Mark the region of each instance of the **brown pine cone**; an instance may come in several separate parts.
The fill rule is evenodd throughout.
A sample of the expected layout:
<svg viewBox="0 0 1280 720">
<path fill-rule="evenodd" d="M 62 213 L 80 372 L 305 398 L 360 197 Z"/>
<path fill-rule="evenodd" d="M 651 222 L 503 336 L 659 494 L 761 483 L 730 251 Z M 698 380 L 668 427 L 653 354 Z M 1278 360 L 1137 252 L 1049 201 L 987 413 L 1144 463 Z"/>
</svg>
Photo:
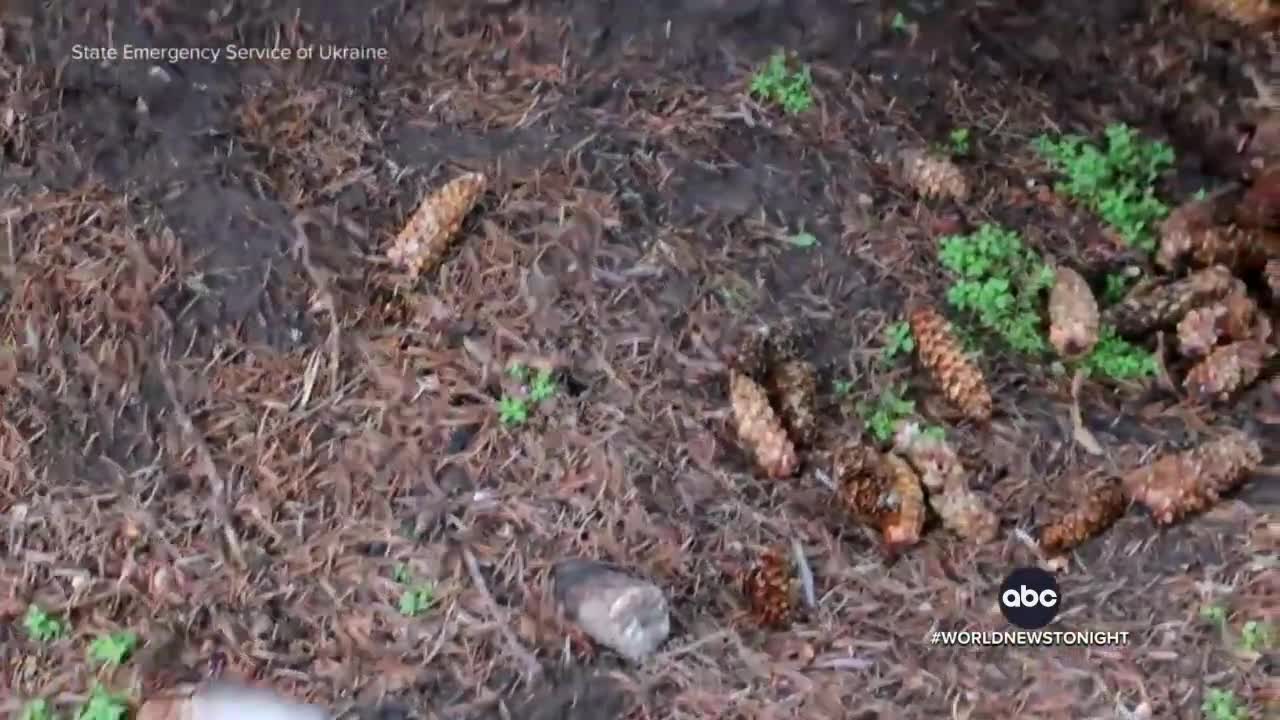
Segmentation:
<svg viewBox="0 0 1280 720">
<path fill-rule="evenodd" d="M 1222 336 L 1222 328 L 1228 311 L 1223 303 L 1215 303 L 1204 307 L 1191 310 L 1177 325 L 1177 332 L 1180 353 L 1186 358 L 1199 359 L 1206 357 L 1217 345 Z"/>
<path fill-rule="evenodd" d="M 994 540 L 998 532 L 998 519 L 979 495 L 969 488 L 968 476 L 958 456 L 943 437 L 929 434 L 921 430 L 916 422 L 908 422 L 901 425 L 895 437 L 895 451 L 901 454 L 919 474 L 920 480 L 928 492 L 927 497 L 928 503 L 938 515 L 944 527 L 963 538 L 979 544 Z"/>
<path fill-rule="evenodd" d="M 964 353 L 961 345 L 955 337 L 949 322 L 937 311 L 928 307 L 920 307 L 909 314 L 909 321 L 920 359 L 949 400 L 971 419 L 980 422 L 989 421 L 992 415 L 992 399 L 980 370 Z"/>
<path fill-rule="evenodd" d="M 1167 525 L 1195 512 L 1203 510 L 1216 503 L 1222 495 L 1243 484 L 1262 462 L 1262 452 L 1258 442 L 1241 431 L 1232 429 L 1219 438 L 1189 450 L 1165 455 L 1151 464 L 1130 473 L 1123 480 L 1123 487 L 1130 498 L 1146 506 L 1157 524 Z"/>
<path fill-rule="evenodd" d="M 896 506 L 896 511 L 892 511 L 885 516 L 881 526 L 886 546 L 894 552 L 919 543 L 925 519 L 925 508 L 923 490 L 919 479 L 907 461 L 892 453 L 886 453 L 883 457 L 892 479 L 890 495 L 885 499 L 888 506 Z"/>
<path fill-rule="evenodd" d="M 794 474 L 799 465 L 796 450 L 783 425 L 771 406 L 765 390 L 744 374 L 730 370 L 730 397 L 738 436 L 743 445 L 752 452 L 760 468 L 771 478 L 785 478 Z"/>
<path fill-rule="evenodd" d="M 1111 478 L 1090 491 L 1065 514 L 1042 527 L 1039 534 L 1041 547 L 1048 554 L 1055 555 L 1068 552 L 1111 526 L 1122 516 L 1128 505 L 1128 500 L 1120 484 Z"/>
<path fill-rule="evenodd" d="M 1244 194 L 1235 210 L 1235 221 L 1240 227 L 1252 229 L 1280 229 L 1280 168 L 1272 168 L 1260 173 L 1254 180 L 1251 186 Z M 1269 237 L 1266 232 L 1258 234 L 1257 241 L 1261 252 L 1265 253 L 1269 250 L 1272 257 L 1280 256 L 1280 247 L 1275 247 L 1276 237 Z"/>
<path fill-rule="evenodd" d="M 959 457 L 944 437 L 929 434 L 922 429 L 918 423 L 908 421 L 900 424 L 894 438 L 894 451 L 908 460 L 920 476 L 921 482 L 931 494 L 945 492 L 953 488 L 963 488 L 968 486 L 967 474 Z"/>
<path fill-rule="evenodd" d="M 751 616 L 762 626 L 768 628 L 781 628 L 787 626 L 795 608 L 796 588 L 790 565 L 781 553 L 774 551 L 765 551 L 756 565 L 743 574 L 740 582 L 742 591 L 747 601 Z"/>
<path fill-rule="evenodd" d="M 1183 383 L 1184 388 L 1194 399 L 1226 401 L 1238 391 L 1244 389 L 1257 380 L 1267 360 L 1275 354 L 1275 348 L 1266 343 L 1251 340 L 1238 342 L 1219 347 L 1203 360 L 1188 371 Z"/>
<path fill-rule="evenodd" d="M 1214 210 L 1216 198 L 1201 198 L 1191 200 L 1174 209 L 1159 225 L 1159 245 L 1155 255 L 1155 261 L 1158 266 L 1167 271 L 1174 271 L 1187 256 L 1191 254 L 1192 248 L 1199 244 L 1197 236 L 1216 225 Z"/>
<path fill-rule="evenodd" d="M 1192 5 L 1201 11 L 1215 15 L 1222 19 L 1248 27 L 1268 25 L 1280 22 L 1280 5 L 1270 0 L 1191 0 Z"/>
<path fill-rule="evenodd" d="M 801 360 L 791 360 L 773 366 L 768 376 L 767 389 L 772 403 L 779 411 L 784 425 L 796 446 L 804 448 L 811 447 L 818 429 L 817 406 L 817 383 L 816 370 L 811 363 Z"/>
<path fill-rule="evenodd" d="M 729 364 L 730 368 L 739 372 L 757 383 L 763 383 L 769 366 L 769 334 L 767 330 L 759 329 L 748 329 L 743 331 L 736 344 L 730 353 Z"/>
<path fill-rule="evenodd" d="M 1264 270 L 1264 277 L 1271 295 L 1272 302 L 1280 305 L 1280 259 L 1269 261 Z"/>
<path fill-rule="evenodd" d="M 917 477 L 906 462 L 891 454 L 883 454 L 871 447 L 856 443 L 848 443 L 838 447 L 833 456 L 832 476 L 837 484 L 841 505 L 860 523 L 880 531 L 887 550 L 894 553 L 918 542 L 924 519 L 923 493 Z"/>
<path fill-rule="evenodd" d="M 1237 281 L 1224 266 L 1216 266 L 1194 272 L 1185 278 L 1135 291 L 1119 303 L 1108 308 L 1103 313 L 1102 322 L 1115 328 L 1116 332 L 1123 337 L 1132 338 L 1144 336 L 1153 331 L 1170 328 L 1185 316 L 1191 309 L 1223 298 L 1236 287 Z"/>
<path fill-rule="evenodd" d="M 948 158 L 938 156 L 921 149 L 908 149 L 901 154 L 901 173 L 904 181 L 924 198 L 949 198 L 959 202 L 965 202 L 969 196 L 969 185 L 962 170 Z"/>
<path fill-rule="evenodd" d="M 456 178 L 425 198 L 397 236 L 388 252 L 388 258 L 405 268 L 413 276 L 433 271 L 443 260 L 464 219 L 474 207 L 487 185 L 487 177 L 478 173 L 467 173 Z"/>
<path fill-rule="evenodd" d="M 999 529 L 999 519 L 982 498 L 970 488 L 958 487 L 941 493 L 929 495 L 929 504 L 938 515 L 943 526 L 961 538 L 977 544 L 984 544 L 996 539 Z"/>
<path fill-rule="evenodd" d="M 1055 282 L 1050 292 L 1048 305 L 1050 321 L 1049 340 L 1060 356 L 1069 359 L 1087 355 L 1097 343 L 1099 335 L 1099 311 L 1097 302 L 1088 284 L 1080 274 L 1071 268 L 1061 266 L 1055 269 Z"/>
</svg>

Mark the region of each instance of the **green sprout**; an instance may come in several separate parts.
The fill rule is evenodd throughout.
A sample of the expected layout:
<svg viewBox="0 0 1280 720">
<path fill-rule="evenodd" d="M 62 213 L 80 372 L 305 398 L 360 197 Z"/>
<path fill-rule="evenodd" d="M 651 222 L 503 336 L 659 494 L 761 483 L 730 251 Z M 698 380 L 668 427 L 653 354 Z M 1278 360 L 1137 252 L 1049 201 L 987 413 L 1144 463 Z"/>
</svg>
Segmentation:
<svg viewBox="0 0 1280 720">
<path fill-rule="evenodd" d="M 891 21 L 891 27 L 894 31 L 906 33 L 909 29 L 909 25 L 906 17 L 903 13 L 899 11 L 894 16 Z"/>
<path fill-rule="evenodd" d="M 804 248 L 810 248 L 816 246 L 818 243 L 816 236 L 808 232 L 800 232 L 789 238 L 788 242 L 795 247 Z"/>
<path fill-rule="evenodd" d="M 19 713 L 18 720 L 52 720 L 53 714 L 46 699 L 36 699 L 25 704 Z"/>
<path fill-rule="evenodd" d="M 1248 720 L 1248 713 L 1240 704 L 1233 691 L 1211 688 L 1206 691 L 1201 708 L 1206 720 Z"/>
<path fill-rule="evenodd" d="M 402 593 L 398 604 L 398 608 L 402 615 L 412 617 L 417 616 L 431 608 L 436 603 L 434 587 L 428 584 L 421 584 L 410 588 L 406 588 Z"/>
<path fill-rule="evenodd" d="M 1173 166 L 1175 155 L 1167 144 L 1143 139 L 1134 129 L 1122 124 L 1112 124 L 1105 129 L 1105 148 L 1089 143 L 1083 136 L 1069 135 L 1057 139 L 1041 136 L 1033 140 L 1033 146 L 1046 160 L 1052 169 L 1066 177 L 1057 186 L 1058 192 L 1083 204 L 1114 229 L 1127 244 L 1148 251 L 1155 250 L 1156 224 L 1169 214 L 1169 208 L 1155 196 L 1155 185 L 1162 174 Z"/>
<path fill-rule="evenodd" d="M 100 636 L 94 639 L 89 648 L 88 654 L 91 661 L 100 664 L 117 666 L 122 664 L 132 654 L 138 643 L 138 638 L 135 633 L 128 631 L 122 631 Z"/>
<path fill-rule="evenodd" d="M 749 94 L 765 101 L 780 105 L 786 113 L 794 115 L 810 109 L 813 103 L 812 92 L 812 78 L 810 68 L 806 65 L 794 72 L 788 69 L 786 54 L 780 51 L 773 55 L 755 74 L 750 83 Z"/>
<path fill-rule="evenodd" d="M 1119 380 L 1134 380 L 1154 376 L 1158 369 L 1158 364 L 1154 353 L 1120 338 L 1112 327 L 1104 325 L 1100 330 L 1098 341 L 1089 354 L 1081 362 L 1082 369 L 1090 376 L 1101 376 Z"/>
<path fill-rule="evenodd" d="M 905 398 L 906 386 L 884 390 L 876 400 L 874 404 L 860 403 L 857 412 L 862 416 L 870 434 L 880 442 L 886 442 L 894 436 L 900 423 L 915 413 L 915 402 Z"/>
<path fill-rule="evenodd" d="M 889 325 L 885 331 L 885 344 L 882 350 L 882 357 L 886 362 L 901 355 L 912 353 L 915 348 L 915 342 L 909 324 L 903 320 Z"/>
<path fill-rule="evenodd" d="M 527 422 L 529 415 L 527 400 L 518 397 L 504 396 L 499 400 L 499 416 L 502 423 L 508 426 L 517 426 Z"/>
<path fill-rule="evenodd" d="M 1214 624 L 1221 628 L 1226 626 L 1227 618 L 1227 611 L 1222 605 L 1214 604 L 1206 606 L 1201 610 L 1200 614 L 1203 619 Z"/>
<path fill-rule="evenodd" d="M 517 380 L 522 381 L 527 377 L 527 367 L 521 363 L 513 363 L 506 369 L 509 376 Z"/>
<path fill-rule="evenodd" d="M 1047 341 L 1041 328 L 1040 295 L 1053 285 L 1054 273 L 1036 254 L 1025 246 L 1017 234 L 994 224 L 984 224 L 971 234 L 946 236 L 940 240 L 939 261 L 953 276 L 953 282 L 947 293 L 948 302 L 958 310 L 971 314 L 980 326 L 1002 338 L 1010 348 L 1032 356 L 1047 350 Z"/>
<path fill-rule="evenodd" d="M 1241 647 L 1250 652 L 1261 652 L 1271 648 L 1273 642 L 1272 629 L 1269 624 L 1256 621 L 1248 621 L 1241 628 Z"/>
<path fill-rule="evenodd" d="M 1123 273 L 1113 273 L 1106 276 L 1102 300 L 1104 306 L 1114 305 L 1124 299 L 1135 279 Z"/>
<path fill-rule="evenodd" d="M 542 402 L 551 398 L 555 394 L 557 387 L 550 370 L 541 370 L 534 378 L 529 393 L 530 399 L 536 402 Z"/>
<path fill-rule="evenodd" d="M 845 397 L 851 393 L 854 385 L 853 381 L 848 379 L 838 379 L 832 382 L 832 387 L 834 394 L 838 397 Z"/>
<path fill-rule="evenodd" d="M 23 618 L 23 625 L 26 631 L 31 637 L 40 642 L 51 642 L 62 637 L 66 629 L 64 623 L 34 604 L 30 604 Z"/>
<path fill-rule="evenodd" d="M 952 130 L 948 136 L 950 153 L 955 156 L 963 157 L 969 155 L 971 150 L 970 134 L 970 130 L 966 128 L 958 128 Z"/>
<path fill-rule="evenodd" d="M 128 714 L 128 706 L 124 698 L 111 694 L 99 685 L 94 685 L 87 703 L 81 707 L 77 715 L 77 720 L 124 720 Z"/>
<path fill-rule="evenodd" d="M 926 438 L 937 441 L 944 441 L 946 436 L 945 430 L 942 426 L 932 425 L 925 428 L 921 431 L 921 435 Z"/>
</svg>

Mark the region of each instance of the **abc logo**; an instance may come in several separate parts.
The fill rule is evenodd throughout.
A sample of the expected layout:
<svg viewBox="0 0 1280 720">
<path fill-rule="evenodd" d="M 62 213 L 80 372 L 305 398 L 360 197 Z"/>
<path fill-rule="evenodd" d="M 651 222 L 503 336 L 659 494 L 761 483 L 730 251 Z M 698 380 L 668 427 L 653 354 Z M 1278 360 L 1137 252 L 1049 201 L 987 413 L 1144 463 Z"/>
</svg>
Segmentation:
<svg viewBox="0 0 1280 720">
<path fill-rule="evenodd" d="M 1047 626 L 1058 614 L 1061 604 L 1061 596 L 1056 579 L 1051 573 L 1036 567 L 1025 567 L 1012 570 L 1000 587 L 999 605 L 1003 615 L 1012 625 L 1025 630 L 1035 630 Z"/>
</svg>

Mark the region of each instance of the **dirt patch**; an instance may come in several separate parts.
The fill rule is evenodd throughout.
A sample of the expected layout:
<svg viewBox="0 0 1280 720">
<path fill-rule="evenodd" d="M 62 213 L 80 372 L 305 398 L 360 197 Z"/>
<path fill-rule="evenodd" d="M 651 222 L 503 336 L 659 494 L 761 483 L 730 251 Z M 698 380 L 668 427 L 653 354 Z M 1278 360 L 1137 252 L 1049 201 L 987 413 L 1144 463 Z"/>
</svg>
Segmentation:
<svg viewBox="0 0 1280 720">
<path fill-rule="evenodd" d="M 82 3 L 65 15 L 28 3 L 4 20 L 0 130 L 4 271 L 0 571 L 0 615 L 18 624 L 32 602 L 69 621 L 65 638 L 47 643 L 0 629 L 0 713 L 36 696 L 73 704 L 91 685 L 83 647 L 98 633 L 128 628 L 158 647 L 162 629 L 175 640 L 167 660 L 123 669 L 113 686 L 139 697 L 180 675 L 235 675 L 343 709 L 379 707 L 411 717 L 521 717 L 852 717 L 939 717 L 1102 717 L 1146 703 L 1154 717 L 1194 717 L 1207 687 L 1228 688 L 1262 711 L 1267 667 L 1198 618 L 1205 605 L 1226 605 L 1233 623 L 1276 620 L 1270 589 L 1275 504 L 1265 474 L 1211 512 L 1160 533 L 1138 512 L 1080 550 L 1062 583 L 1069 602 L 1061 629 L 1129 631 L 1130 648 L 929 648 L 931 630 L 1004 628 L 991 599 L 1008 569 L 1038 561 L 1022 538 L 1091 471 L 1132 467 L 1154 450 L 1188 446 L 1224 424 L 1253 429 L 1275 463 L 1275 386 L 1261 383 L 1237 405 L 1192 406 L 1158 384 L 1086 383 L 1078 403 L 1105 456 L 1093 457 L 1074 438 L 1070 378 L 994 345 L 982 348 L 997 415 L 989 429 L 962 422 L 915 367 L 880 361 L 884 333 L 912 301 L 945 305 L 937 239 L 994 221 L 1019 230 L 1031 247 L 1098 280 L 1138 259 L 1089 213 L 1040 193 L 1054 178 L 1028 145 L 1040 132 L 1087 132 L 1121 121 L 1173 144 L 1179 161 L 1157 189 L 1171 203 L 1222 181 L 1221 143 L 1235 140 L 1252 87 L 1245 69 L 1266 59 L 1263 42 L 1168 4 L 1020 3 L 730 2 L 550 2 L 382 3 L 357 11 L 340 3 L 274 2 L 208 8 Z M 895 563 L 882 562 L 869 535 L 835 510 L 819 460 L 785 483 L 759 478 L 733 434 L 724 385 L 725 351 L 748 325 L 799 318 L 812 330 L 828 434 L 851 437 L 863 425 L 856 408 L 901 385 L 923 420 L 945 427 L 1002 522 L 999 541 L 971 546 L 937 530 Z M 551 564 L 573 554 L 633 567 L 669 592 L 674 636 L 656 661 L 637 669 L 582 641 L 555 618 L 546 581 Z M 384 247 L 425 193 L 463 170 L 486 173 L 490 184 L 440 272 L 411 285 L 389 268 Z M 791 629 L 768 633 L 746 624 L 732 576 L 761 546 L 804 547 L 819 602 Z M 97 63 L 70 59 L 74 46 L 385 46 L 387 61 Z M 957 161 L 974 188 L 968 201 L 920 200 L 888 167 L 904 146 L 946 147 L 957 128 L 970 131 L 972 150 Z M 749 96 L 752 72 L 782 47 L 812 68 L 812 109 L 792 117 Z M 557 390 L 516 425 L 500 419 L 500 402 L 529 390 L 510 366 L 552 371 Z M 517 644 L 538 658 L 552 689 L 528 688 Z M 427 586 L 431 602 L 405 613 L 404 593 Z"/>
</svg>

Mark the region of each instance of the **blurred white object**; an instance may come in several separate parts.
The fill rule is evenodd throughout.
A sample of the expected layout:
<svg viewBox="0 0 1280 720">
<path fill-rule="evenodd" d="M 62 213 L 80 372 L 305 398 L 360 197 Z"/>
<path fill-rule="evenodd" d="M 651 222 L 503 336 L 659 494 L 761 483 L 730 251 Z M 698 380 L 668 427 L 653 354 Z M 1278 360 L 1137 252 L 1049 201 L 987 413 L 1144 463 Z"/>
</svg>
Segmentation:
<svg viewBox="0 0 1280 720">
<path fill-rule="evenodd" d="M 272 691 L 222 682 L 215 682 L 203 686 L 186 696 L 155 698 L 146 702 L 137 716 L 138 720 L 332 720 L 331 713 L 321 707 L 294 702 Z"/>
</svg>

